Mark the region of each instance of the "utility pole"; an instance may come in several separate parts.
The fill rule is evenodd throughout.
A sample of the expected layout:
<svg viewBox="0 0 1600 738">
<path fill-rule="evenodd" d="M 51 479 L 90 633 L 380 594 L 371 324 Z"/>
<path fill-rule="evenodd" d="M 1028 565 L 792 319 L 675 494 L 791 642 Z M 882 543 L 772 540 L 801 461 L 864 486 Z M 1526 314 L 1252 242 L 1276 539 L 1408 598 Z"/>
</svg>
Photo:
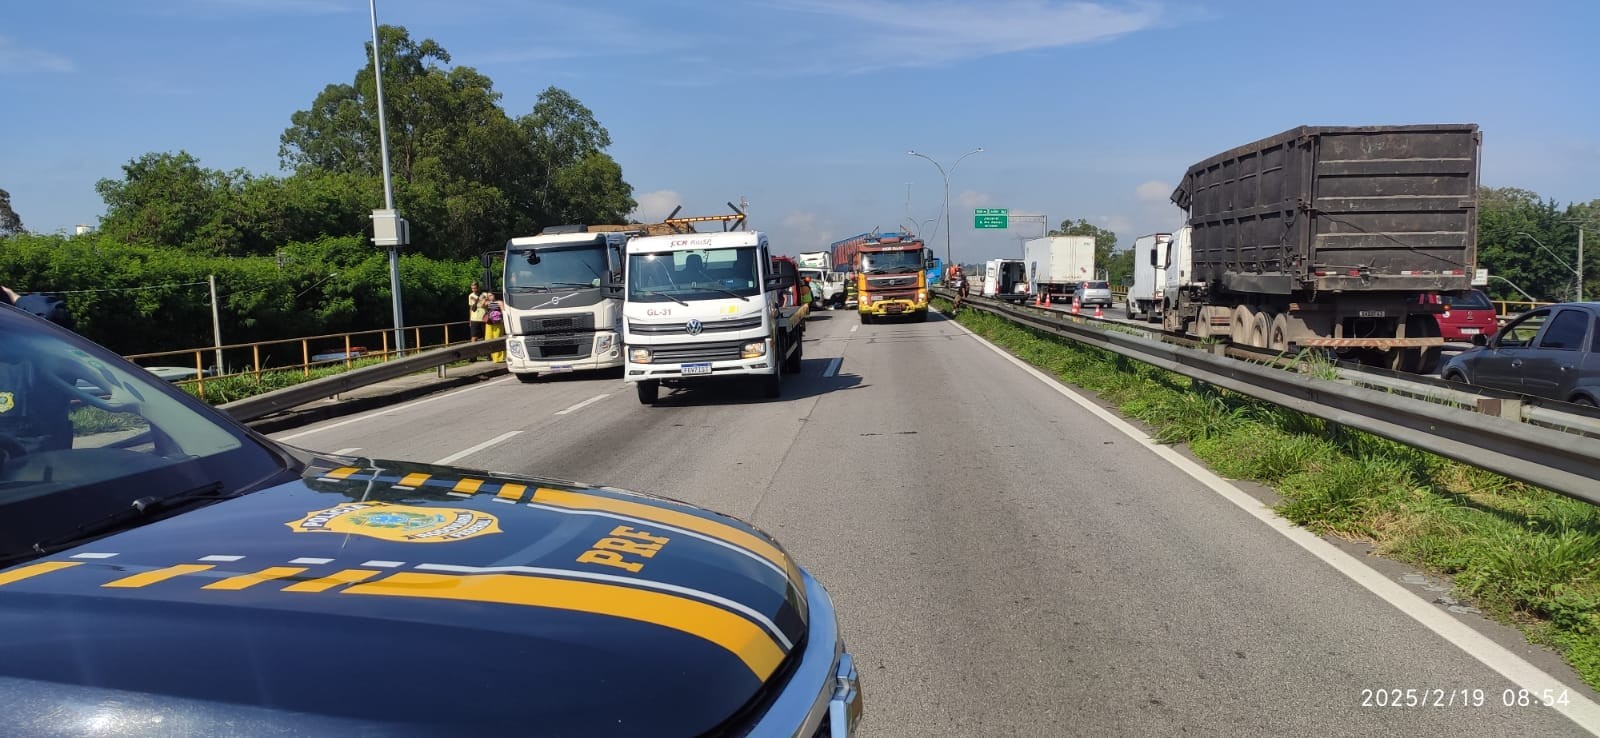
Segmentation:
<svg viewBox="0 0 1600 738">
<path fill-rule="evenodd" d="M 220 376 L 225 373 L 221 348 L 222 344 L 218 298 L 215 275 L 211 273 L 208 277 L 210 293 L 214 338 L 216 374 Z"/>
</svg>

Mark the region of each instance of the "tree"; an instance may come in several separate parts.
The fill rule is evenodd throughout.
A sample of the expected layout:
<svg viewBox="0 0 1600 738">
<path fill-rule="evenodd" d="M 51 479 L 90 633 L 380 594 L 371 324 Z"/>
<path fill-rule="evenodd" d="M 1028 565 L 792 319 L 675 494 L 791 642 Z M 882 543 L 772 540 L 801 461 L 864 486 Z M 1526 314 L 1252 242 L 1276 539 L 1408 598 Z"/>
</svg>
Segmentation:
<svg viewBox="0 0 1600 738">
<path fill-rule="evenodd" d="M 27 232 L 23 225 L 19 215 L 13 209 L 10 202 L 10 193 L 0 188 L 0 237 L 8 236 Z"/>
<path fill-rule="evenodd" d="M 1576 230 L 1571 230 L 1570 238 L 1559 222 L 1563 216 L 1555 201 L 1542 199 L 1537 193 L 1515 188 L 1481 188 L 1479 194 L 1478 225 L 1478 265 L 1494 276 L 1487 290 L 1499 299 L 1520 300 L 1524 298 L 1511 284 L 1542 300 L 1561 300 L 1571 296 L 1574 283 L 1571 267 L 1574 263 L 1573 256 L 1557 257 L 1576 252 Z M 1559 256 L 1553 256 L 1538 246 L 1539 242 Z"/>
<path fill-rule="evenodd" d="M 533 187 L 538 197 L 527 205 L 536 222 L 543 225 L 567 223 L 620 223 L 636 205 L 631 196 L 632 188 L 622 180 L 620 166 L 602 151 L 611 145 L 609 133 L 594 117 L 592 112 L 568 92 L 552 86 L 541 92 L 531 112 L 516 121 L 526 140 L 537 179 Z"/>
<path fill-rule="evenodd" d="M 197 253 L 225 254 L 234 252 L 237 241 L 226 216 L 235 181 L 249 178 L 242 172 L 229 173 L 203 168 L 194 156 L 183 150 L 177 153 L 147 153 L 123 166 L 123 179 L 102 179 L 95 186 L 108 207 L 100 227 L 103 232 L 125 243 L 138 243 L 177 248 Z"/>
<path fill-rule="evenodd" d="M 1095 262 L 1098 269 L 1107 269 L 1112 261 L 1111 255 L 1117 244 L 1117 237 L 1114 232 L 1094 225 L 1081 218 L 1074 221 L 1070 218 L 1062 221 L 1058 229 L 1051 231 L 1052 236 L 1092 236 L 1095 240 Z"/>
<path fill-rule="evenodd" d="M 404 28 L 383 25 L 379 30 L 387 124 L 397 204 L 413 225 L 413 240 L 418 252 L 443 258 L 464 258 L 481 250 L 484 244 L 502 241 L 527 217 L 514 204 L 530 199 L 512 194 L 520 187 L 527 187 L 531 165 L 525 136 L 499 106 L 500 94 L 494 91 L 490 79 L 469 67 L 444 68 L 451 56 L 434 40 L 413 41 Z M 368 45 L 368 61 L 356 74 L 353 83 L 328 85 L 307 110 L 297 111 L 280 139 L 280 159 L 300 175 L 322 172 L 376 176 L 382 171 L 375 76 Z"/>
</svg>

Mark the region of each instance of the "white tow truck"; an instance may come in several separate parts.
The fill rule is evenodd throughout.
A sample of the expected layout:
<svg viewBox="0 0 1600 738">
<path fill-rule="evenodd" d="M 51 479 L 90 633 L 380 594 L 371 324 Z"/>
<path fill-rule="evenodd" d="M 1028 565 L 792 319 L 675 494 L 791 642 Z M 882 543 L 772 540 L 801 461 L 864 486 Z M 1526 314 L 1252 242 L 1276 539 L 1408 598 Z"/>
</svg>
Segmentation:
<svg viewBox="0 0 1600 738">
<path fill-rule="evenodd" d="M 783 375 L 800 371 L 805 310 L 783 295 L 793 295 L 793 274 L 776 274 L 766 234 L 758 231 L 728 231 L 724 232 L 637 237 L 626 243 L 623 340 L 625 349 L 625 381 L 635 385 L 641 404 L 652 404 L 658 399 L 660 387 L 731 377 L 758 378 L 766 398 L 780 397 Z"/>
<path fill-rule="evenodd" d="M 509 239 L 505 252 L 502 306 L 507 334 L 506 359 L 508 370 L 522 382 L 532 382 L 542 374 L 620 367 L 623 363 L 620 344 L 621 298 L 606 287 L 620 277 L 627 234 L 616 232 L 590 232 L 584 226 L 563 226 L 545 230 L 541 235 Z"/>
</svg>

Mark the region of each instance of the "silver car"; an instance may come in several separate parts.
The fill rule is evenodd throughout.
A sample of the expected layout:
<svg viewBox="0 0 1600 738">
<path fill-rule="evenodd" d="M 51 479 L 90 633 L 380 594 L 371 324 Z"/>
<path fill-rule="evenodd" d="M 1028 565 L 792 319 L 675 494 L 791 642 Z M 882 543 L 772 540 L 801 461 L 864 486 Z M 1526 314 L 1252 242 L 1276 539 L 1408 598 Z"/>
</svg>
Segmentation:
<svg viewBox="0 0 1600 738">
<path fill-rule="evenodd" d="M 1452 357 L 1440 371 L 1443 379 L 1589 406 L 1600 405 L 1600 328 L 1596 324 L 1600 316 L 1600 302 L 1555 304 L 1530 311 L 1509 322 L 1482 345 Z"/>
<path fill-rule="evenodd" d="M 1109 283 L 1105 281 L 1084 281 L 1079 283 L 1077 293 L 1081 305 L 1087 306 L 1098 305 L 1108 307 L 1112 305 L 1113 300 Z"/>
</svg>

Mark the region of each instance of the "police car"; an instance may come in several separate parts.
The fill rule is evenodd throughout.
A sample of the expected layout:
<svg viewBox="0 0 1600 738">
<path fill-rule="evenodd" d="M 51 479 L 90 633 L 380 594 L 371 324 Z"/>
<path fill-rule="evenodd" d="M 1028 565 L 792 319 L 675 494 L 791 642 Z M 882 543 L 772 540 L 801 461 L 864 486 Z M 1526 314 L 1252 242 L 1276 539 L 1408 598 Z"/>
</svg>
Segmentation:
<svg viewBox="0 0 1600 738">
<path fill-rule="evenodd" d="M 615 489 L 398 461 L 319 455 L 268 440 L 99 346 L 16 308 L 0 307 L 0 704 L 7 735 L 111 734 L 483 734 L 585 736 L 849 736 L 862 715 L 861 692 L 827 592 L 770 537 L 744 522 L 668 499 Z"/>
</svg>

